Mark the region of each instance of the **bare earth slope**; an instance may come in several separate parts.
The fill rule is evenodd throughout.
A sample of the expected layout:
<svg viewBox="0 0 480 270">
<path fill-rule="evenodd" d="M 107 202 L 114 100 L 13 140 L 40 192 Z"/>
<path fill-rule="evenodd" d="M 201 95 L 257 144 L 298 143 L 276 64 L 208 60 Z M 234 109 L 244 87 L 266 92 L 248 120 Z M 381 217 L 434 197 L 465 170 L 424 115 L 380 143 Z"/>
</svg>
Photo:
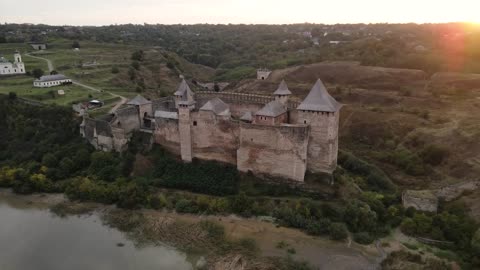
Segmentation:
<svg viewBox="0 0 480 270">
<path fill-rule="evenodd" d="M 292 99 L 302 100 L 318 77 L 327 83 L 330 93 L 339 101 L 346 105 L 341 111 L 340 148 L 351 152 L 380 166 L 399 184 L 407 188 L 435 188 L 466 181 L 477 180 L 480 172 L 480 92 L 473 89 L 480 89 L 480 83 L 472 84 L 480 75 L 435 74 L 430 81 L 424 71 L 360 66 L 356 63 L 321 63 L 273 71 L 270 77 L 265 81 L 253 80 L 243 80 L 228 91 L 272 94 L 284 78 L 293 94 Z M 430 145 L 444 150 L 444 158 L 437 164 L 429 164 L 422 156 Z M 446 81 L 451 82 L 470 82 L 468 88 L 462 83 L 457 83 L 446 90 L 442 87 L 432 84 Z M 411 169 L 415 165 L 420 165 L 415 169 Z"/>
<path fill-rule="evenodd" d="M 363 66 L 356 62 L 322 62 L 309 65 L 295 67 L 274 71 L 269 78 L 270 81 L 278 82 L 283 79 L 294 82 L 299 82 L 314 81 L 318 78 L 322 78 L 324 82 L 337 84 L 350 85 L 358 87 L 373 89 L 398 89 L 412 85 L 424 84 L 427 77 L 425 71 L 404 69 Z"/>
</svg>

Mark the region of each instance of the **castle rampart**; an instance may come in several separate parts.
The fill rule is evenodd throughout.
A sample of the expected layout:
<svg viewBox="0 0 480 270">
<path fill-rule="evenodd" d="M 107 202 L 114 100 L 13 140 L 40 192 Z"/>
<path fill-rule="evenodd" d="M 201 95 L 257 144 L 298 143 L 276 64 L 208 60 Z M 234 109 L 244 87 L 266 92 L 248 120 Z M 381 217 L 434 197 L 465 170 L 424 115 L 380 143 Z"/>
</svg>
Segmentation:
<svg viewBox="0 0 480 270">
<path fill-rule="evenodd" d="M 239 171 L 266 174 L 298 181 L 303 181 L 306 171 L 332 173 L 337 164 L 339 118 L 340 105 L 330 96 L 319 79 L 302 104 L 289 101 L 290 90 L 283 81 L 272 96 L 236 93 L 203 92 L 193 93 L 184 79 L 175 93 L 175 97 L 168 97 L 153 101 L 138 96 L 127 103 L 127 107 L 120 109 L 112 116 L 96 120 L 86 117 L 81 127 L 82 134 L 98 149 L 124 151 L 133 130 L 141 130 L 153 134 L 153 142 L 162 146 L 169 151 L 180 156 L 184 162 L 191 162 L 193 158 L 218 161 L 236 165 Z"/>
</svg>

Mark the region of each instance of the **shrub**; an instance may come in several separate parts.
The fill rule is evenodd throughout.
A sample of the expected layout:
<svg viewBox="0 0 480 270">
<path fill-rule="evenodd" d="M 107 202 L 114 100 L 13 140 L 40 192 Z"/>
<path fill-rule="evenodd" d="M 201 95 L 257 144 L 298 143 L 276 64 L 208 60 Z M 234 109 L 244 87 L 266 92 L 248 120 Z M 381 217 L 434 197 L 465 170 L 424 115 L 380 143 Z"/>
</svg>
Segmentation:
<svg viewBox="0 0 480 270">
<path fill-rule="evenodd" d="M 207 232 L 208 237 L 209 237 L 214 240 L 219 241 L 223 241 L 225 238 L 225 230 L 223 226 L 211 221 L 203 221 L 201 222 L 200 223 L 200 227 Z"/>
<path fill-rule="evenodd" d="M 155 167 L 154 176 L 160 179 L 159 184 L 166 187 L 173 188 L 190 190 L 190 191 L 215 195 L 231 195 L 237 193 L 239 176 L 236 168 L 230 165 L 209 161 L 202 161 L 194 160 L 194 162 L 188 164 L 176 161 L 170 155 L 160 148 L 155 148 L 153 153 L 155 161 Z"/>
<path fill-rule="evenodd" d="M 329 233 L 329 229 L 331 224 L 331 221 L 328 219 L 323 218 L 318 221 L 312 221 L 307 224 L 307 229 L 306 227 L 307 233 L 308 233 L 312 235 L 325 235 Z"/>
<path fill-rule="evenodd" d="M 345 169 L 356 174 L 366 177 L 369 189 L 375 191 L 380 191 L 395 192 L 395 186 L 386 174 L 382 170 L 375 166 L 355 157 L 353 154 L 342 151 L 340 151 L 338 160 L 340 165 Z"/>
<path fill-rule="evenodd" d="M 198 208 L 192 201 L 185 199 L 180 199 L 175 205 L 175 210 L 179 213 L 194 213 L 198 212 Z"/>
<path fill-rule="evenodd" d="M 112 74 L 116 74 L 119 73 L 119 68 L 116 66 L 112 66 L 111 71 Z"/>
<path fill-rule="evenodd" d="M 424 148 L 420 153 L 420 155 L 424 162 L 431 165 L 435 166 L 439 165 L 447 158 L 449 153 L 447 149 L 443 147 L 431 144 Z"/>
<path fill-rule="evenodd" d="M 329 228 L 329 234 L 331 239 L 334 240 L 345 240 L 348 236 L 348 231 L 344 223 L 332 223 Z"/>
<path fill-rule="evenodd" d="M 131 65 L 135 70 L 139 70 L 140 68 L 140 63 L 137 61 L 133 61 L 131 64 Z"/>
<path fill-rule="evenodd" d="M 356 233 L 353 235 L 354 241 L 360 244 L 367 245 L 373 243 L 373 242 L 375 239 L 367 232 L 358 232 L 360 233 Z"/>
<path fill-rule="evenodd" d="M 158 210 L 163 208 L 166 207 L 167 204 L 161 201 L 162 200 L 158 197 L 160 196 L 152 196 L 154 197 L 150 198 L 150 206 L 154 209 Z"/>
<path fill-rule="evenodd" d="M 233 196 L 229 198 L 229 207 L 234 213 L 241 214 L 246 214 L 246 213 L 251 211 L 253 200 L 247 196 L 244 192 L 241 192 L 240 194 Z"/>
</svg>

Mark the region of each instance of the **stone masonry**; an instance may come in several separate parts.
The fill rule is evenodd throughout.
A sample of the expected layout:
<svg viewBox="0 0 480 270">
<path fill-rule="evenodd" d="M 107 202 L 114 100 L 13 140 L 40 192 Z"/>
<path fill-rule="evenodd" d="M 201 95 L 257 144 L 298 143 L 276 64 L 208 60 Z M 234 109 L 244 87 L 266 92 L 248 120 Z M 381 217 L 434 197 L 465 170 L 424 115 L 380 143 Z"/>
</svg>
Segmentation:
<svg viewBox="0 0 480 270">
<path fill-rule="evenodd" d="M 291 93 L 284 80 L 272 96 L 234 93 L 202 92 L 194 93 L 183 79 L 174 96 L 152 101 L 146 99 L 141 96 L 137 96 L 113 114 L 95 119 L 85 116 L 81 128 L 81 134 L 98 149 L 124 151 L 133 131 L 142 131 L 152 134 L 154 143 L 161 145 L 168 150 L 181 157 L 184 162 L 191 162 L 194 158 L 217 161 L 236 165 L 239 171 L 265 174 L 303 182 L 306 171 L 332 173 L 337 164 L 339 116 L 341 105 L 330 96 L 322 82 L 318 79 L 306 98 L 300 104 L 289 101 Z"/>
</svg>

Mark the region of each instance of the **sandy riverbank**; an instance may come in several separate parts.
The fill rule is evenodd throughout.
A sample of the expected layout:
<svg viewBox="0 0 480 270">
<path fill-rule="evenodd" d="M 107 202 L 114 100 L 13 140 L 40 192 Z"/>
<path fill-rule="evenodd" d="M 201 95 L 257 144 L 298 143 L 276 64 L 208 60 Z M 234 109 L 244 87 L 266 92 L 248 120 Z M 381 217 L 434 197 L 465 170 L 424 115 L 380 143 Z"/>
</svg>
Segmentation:
<svg viewBox="0 0 480 270">
<path fill-rule="evenodd" d="M 372 269 L 377 266 L 376 260 L 380 255 L 374 245 L 364 246 L 343 242 L 336 242 L 320 237 L 312 237 L 298 230 L 276 226 L 275 224 L 255 218 L 241 218 L 233 215 L 229 216 L 204 216 L 185 214 L 178 214 L 174 212 L 150 210 L 146 209 L 133 211 L 119 210 L 114 207 L 93 203 L 71 203 L 61 194 L 47 194 L 17 195 L 8 190 L 0 190 L 0 196 L 14 208 L 54 208 L 60 204 L 73 214 L 81 214 L 92 213 L 100 215 L 115 213 L 116 222 L 119 222 L 119 218 L 133 216 L 133 214 L 141 216 L 142 225 L 136 235 L 147 235 L 151 238 L 169 242 L 173 245 L 177 244 L 182 245 L 198 242 L 204 244 L 203 248 L 209 248 L 203 235 L 196 225 L 203 221 L 211 221 L 221 225 L 225 228 L 226 238 L 234 240 L 248 238 L 255 240 L 259 249 L 259 257 L 284 257 L 288 254 L 298 260 L 303 260 L 320 269 L 334 269 L 338 270 L 357 269 Z M 278 248 L 280 241 L 286 247 Z M 247 263 L 245 269 L 249 269 Z"/>
</svg>

